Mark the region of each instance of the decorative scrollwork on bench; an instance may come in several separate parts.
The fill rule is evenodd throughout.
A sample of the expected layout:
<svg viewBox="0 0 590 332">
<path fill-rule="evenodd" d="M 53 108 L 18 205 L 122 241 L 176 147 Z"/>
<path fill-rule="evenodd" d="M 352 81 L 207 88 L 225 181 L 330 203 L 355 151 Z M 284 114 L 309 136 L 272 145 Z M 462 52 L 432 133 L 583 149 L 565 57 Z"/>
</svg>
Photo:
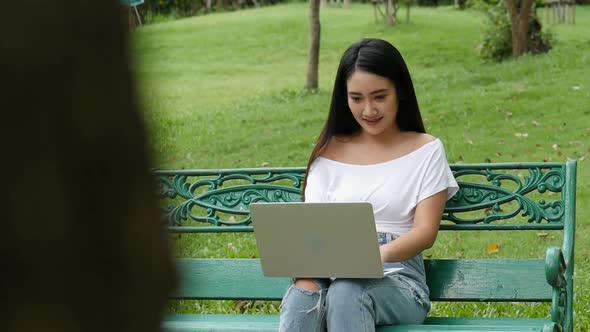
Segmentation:
<svg viewBox="0 0 590 332">
<path fill-rule="evenodd" d="M 484 227 L 506 219 L 518 224 L 517 217 L 526 219 L 519 224 L 532 224 L 534 228 L 546 224 L 554 228 L 563 223 L 565 208 L 562 192 L 565 185 L 565 168 L 562 164 L 537 163 L 533 164 L 492 164 L 451 165 L 451 169 L 460 186 L 459 192 L 448 201 L 442 219 L 457 225 L 452 227 Z M 292 202 L 301 200 L 300 190 L 306 168 L 213 170 L 156 171 L 159 196 L 165 200 L 163 210 L 168 226 L 184 226 L 192 221 L 217 226 L 225 225 L 240 226 L 250 225 L 249 204 L 253 202 Z"/>
<path fill-rule="evenodd" d="M 218 226 L 223 225 L 231 225 L 236 226 L 249 225 L 251 221 L 248 204 L 256 202 L 292 202 L 301 200 L 300 188 L 304 175 L 304 169 L 287 170 L 277 169 L 258 169 L 251 172 L 243 171 L 239 173 L 216 174 L 207 170 L 183 171 L 178 174 L 168 174 L 168 172 L 157 173 L 156 181 L 158 188 L 158 193 L 161 198 L 167 198 L 170 204 L 163 207 L 163 212 L 167 222 L 168 226 L 181 226 L 184 221 L 190 220 Z M 227 220 L 222 220 L 219 213 L 224 213 L 230 216 Z M 234 216 L 245 216 L 242 220 L 235 220 Z"/>
<path fill-rule="evenodd" d="M 559 166 L 551 168 L 535 167 L 526 168 L 527 174 L 512 174 L 503 169 L 458 169 L 453 172 L 460 186 L 459 192 L 453 196 L 447 204 L 443 219 L 459 224 L 472 224 L 481 223 L 488 224 L 497 220 L 510 219 L 520 214 L 530 223 L 540 223 L 544 220 L 549 223 L 556 223 L 561 222 L 564 214 L 564 202 L 560 195 L 554 199 L 546 200 L 553 195 L 546 193 L 561 193 L 565 183 L 565 170 Z M 466 214 L 466 212 L 484 210 L 484 213 L 478 215 Z M 543 197 L 535 201 L 532 197 L 535 194 Z M 463 177 L 470 180 L 462 181 Z"/>
</svg>

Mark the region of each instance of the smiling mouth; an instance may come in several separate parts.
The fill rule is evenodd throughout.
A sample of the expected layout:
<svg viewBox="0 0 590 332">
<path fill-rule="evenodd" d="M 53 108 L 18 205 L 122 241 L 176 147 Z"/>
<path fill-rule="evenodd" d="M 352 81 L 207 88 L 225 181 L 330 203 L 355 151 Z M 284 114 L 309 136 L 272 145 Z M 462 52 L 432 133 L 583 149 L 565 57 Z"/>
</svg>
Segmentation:
<svg viewBox="0 0 590 332">
<path fill-rule="evenodd" d="M 372 119 L 362 119 L 369 125 L 374 125 L 378 123 L 382 118 L 381 116 L 380 118 Z"/>
</svg>

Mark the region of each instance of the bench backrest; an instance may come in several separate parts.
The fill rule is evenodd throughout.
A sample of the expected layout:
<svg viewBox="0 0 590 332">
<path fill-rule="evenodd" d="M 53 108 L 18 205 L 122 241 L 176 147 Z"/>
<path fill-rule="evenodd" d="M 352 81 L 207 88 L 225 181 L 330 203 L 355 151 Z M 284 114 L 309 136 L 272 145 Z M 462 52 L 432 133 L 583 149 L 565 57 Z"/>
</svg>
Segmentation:
<svg viewBox="0 0 590 332">
<path fill-rule="evenodd" d="M 453 164 L 451 168 L 461 190 L 446 204 L 441 230 L 563 230 L 562 250 L 566 263 L 573 262 L 575 215 L 575 161 L 562 163 Z M 169 231 L 175 233 L 239 232 L 252 232 L 248 204 L 259 201 L 300 201 L 305 168 L 289 168 L 156 171 L 159 194 L 163 201 L 163 209 Z M 545 261 L 540 259 L 506 259 L 436 260 L 426 260 L 427 278 L 433 300 L 466 301 L 551 301 L 551 288 L 545 278 Z M 178 264 L 184 281 L 176 296 L 180 298 L 243 299 L 280 299 L 289 280 L 263 277 L 257 260 L 179 259 Z M 568 274 L 571 279 L 573 264 L 568 264 Z"/>
</svg>

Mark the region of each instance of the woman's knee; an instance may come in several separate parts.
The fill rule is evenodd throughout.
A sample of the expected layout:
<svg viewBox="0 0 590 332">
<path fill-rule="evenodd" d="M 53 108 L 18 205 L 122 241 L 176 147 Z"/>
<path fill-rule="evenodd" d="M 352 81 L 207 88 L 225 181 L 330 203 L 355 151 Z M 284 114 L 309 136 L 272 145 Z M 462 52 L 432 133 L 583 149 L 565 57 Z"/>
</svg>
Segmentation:
<svg viewBox="0 0 590 332">
<path fill-rule="evenodd" d="M 301 278 L 303 279 L 297 279 L 294 284 L 294 287 L 306 290 L 313 291 L 320 291 L 321 287 L 320 286 L 315 280 L 311 279 L 307 279 Z"/>
<path fill-rule="evenodd" d="M 326 300 L 329 302 L 343 304 L 351 304 L 358 301 L 362 298 L 364 291 L 363 287 L 357 282 L 353 280 L 343 279 L 337 279 L 330 285 Z"/>
</svg>

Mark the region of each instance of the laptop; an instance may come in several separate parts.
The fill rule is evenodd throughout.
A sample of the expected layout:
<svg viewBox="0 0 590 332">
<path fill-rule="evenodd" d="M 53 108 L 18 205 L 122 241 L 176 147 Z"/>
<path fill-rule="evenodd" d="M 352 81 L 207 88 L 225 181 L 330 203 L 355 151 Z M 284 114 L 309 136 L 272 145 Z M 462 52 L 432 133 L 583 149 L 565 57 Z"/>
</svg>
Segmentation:
<svg viewBox="0 0 590 332">
<path fill-rule="evenodd" d="M 331 203 L 313 203 L 295 202 L 293 203 L 250 203 L 251 217 L 264 275 L 268 277 L 335 278 L 380 278 L 403 269 L 400 267 L 384 269 L 381 261 L 372 206 L 367 202 Z"/>
</svg>

